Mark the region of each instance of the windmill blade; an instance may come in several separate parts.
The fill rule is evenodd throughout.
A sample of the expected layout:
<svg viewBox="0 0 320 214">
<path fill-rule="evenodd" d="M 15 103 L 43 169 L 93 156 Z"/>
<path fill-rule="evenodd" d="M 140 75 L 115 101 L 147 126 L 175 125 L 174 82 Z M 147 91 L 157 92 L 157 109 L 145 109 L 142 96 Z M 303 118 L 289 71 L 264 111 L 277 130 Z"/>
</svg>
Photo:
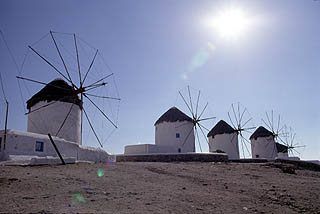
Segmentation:
<svg viewBox="0 0 320 214">
<path fill-rule="evenodd" d="M 201 117 L 208 105 L 208 102 L 207 102 L 204 108 L 198 118 L 202 118 Z"/>
<path fill-rule="evenodd" d="M 100 141 L 98 137 L 96 132 L 95 131 L 91 122 L 84 108 L 83 107 L 83 111 L 88 122 L 90 127 L 94 134 L 98 142 L 103 149 L 103 146 Z"/>
<path fill-rule="evenodd" d="M 80 61 L 79 56 L 77 43 L 76 36 L 77 35 L 73 34 L 74 41 L 76 53 L 77 62 L 78 70 L 79 77 L 80 87 L 82 87 L 83 83 L 81 78 L 81 74 Z"/>
<path fill-rule="evenodd" d="M 238 116 L 239 126 L 241 121 L 240 120 L 240 115 L 241 117 L 240 112 L 240 104 L 238 101 L 237 106 L 237 112 L 238 110 L 237 114 L 238 112 Z"/>
<path fill-rule="evenodd" d="M 197 120 L 200 122 L 201 121 L 209 120 L 216 119 L 216 117 L 208 117 L 210 118 L 205 118 Z"/>
<path fill-rule="evenodd" d="M 197 123 L 197 124 L 207 131 L 209 132 L 210 130 L 203 125 L 199 123 Z"/>
<path fill-rule="evenodd" d="M 239 128 L 241 128 L 245 126 L 253 119 L 252 117 L 248 119 L 242 126 L 242 127 Z"/>
<path fill-rule="evenodd" d="M 202 152 L 202 149 L 200 141 L 198 132 L 197 127 L 198 126 L 195 126 L 195 130 L 198 142 L 199 147 L 201 152 Z"/>
<path fill-rule="evenodd" d="M 274 123 L 273 118 L 273 109 L 271 112 L 272 117 L 271 117 L 273 132 L 274 130 L 274 125 L 273 121 Z"/>
<path fill-rule="evenodd" d="M 237 138 L 239 133 L 237 131 L 235 132 L 236 134 L 235 133 L 231 139 L 231 143 L 230 141 L 231 144 L 236 136 Z"/>
<path fill-rule="evenodd" d="M 229 112 L 227 113 L 230 121 L 233 126 L 233 128 L 237 130 L 238 129 L 234 124 L 232 120 Z"/>
<path fill-rule="evenodd" d="M 266 113 L 267 119 L 269 123 L 270 126 L 267 127 L 270 127 L 272 133 L 274 133 L 273 126 L 270 119 L 269 120 L 269 116 L 267 112 Z"/>
<path fill-rule="evenodd" d="M 115 74 L 113 73 L 112 73 L 108 75 L 103 77 L 104 78 L 102 78 L 87 86 L 86 87 L 86 88 L 94 86 L 98 83 L 104 80 L 113 75 Z"/>
<path fill-rule="evenodd" d="M 50 31 L 50 34 L 56 48 L 60 58 L 64 66 L 66 72 L 68 76 L 69 80 L 72 84 L 73 85 L 74 85 L 72 81 L 71 77 L 69 73 L 65 62 L 60 51 L 53 35 L 52 31 Z"/>
<path fill-rule="evenodd" d="M 197 122 L 198 127 L 200 128 L 201 132 L 207 143 L 209 146 L 209 142 L 205 134 L 204 133 L 204 132 L 199 124 Z"/>
<path fill-rule="evenodd" d="M 250 134 L 252 133 L 252 131 L 248 131 L 252 129 L 247 130 L 243 129 L 241 130 L 243 131 Z"/>
<path fill-rule="evenodd" d="M 301 155 L 300 151 L 299 153 L 295 148 L 292 148 L 292 151 L 294 151 L 299 155 Z"/>
<path fill-rule="evenodd" d="M 95 106 L 106 119 L 116 128 L 117 128 L 117 127 L 113 121 L 98 107 L 88 96 L 84 94 L 85 97 Z"/>
<path fill-rule="evenodd" d="M 74 104 L 73 102 L 64 120 L 58 130 L 55 136 L 59 136 L 58 135 L 64 125 L 70 114 L 74 105 Z"/>
<path fill-rule="evenodd" d="M 280 119 L 280 115 L 279 113 L 278 119 L 277 132 L 278 134 L 280 132 L 279 127 L 280 129 L 280 123 L 281 117 Z"/>
<path fill-rule="evenodd" d="M 71 81 L 60 71 L 51 63 L 45 58 L 41 55 L 34 49 L 30 46 L 27 46 L 35 53 L 49 65 L 58 73 L 66 80 L 73 85 L 75 85 L 71 82 L 73 81 Z"/>
<path fill-rule="evenodd" d="M 239 121 L 240 125 L 245 112 L 248 110 L 245 108 L 240 117 L 240 121 L 239 119 L 240 123 Z"/>
<path fill-rule="evenodd" d="M 187 107 L 188 107 L 189 110 L 192 115 L 193 119 L 194 117 L 193 112 L 192 111 L 188 104 L 183 96 L 179 90 L 179 93 Z"/>
<path fill-rule="evenodd" d="M 87 72 L 86 73 L 82 82 L 83 85 L 85 81 L 89 72 L 90 72 L 92 66 L 98 53 L 98 50 L 96 50 L 96 52 L 94 56 L 93 60 L 92 60 Z"/>
<path fill-rule="evenodd" d="M 237 127 L 236 125 L 237 129 L 239 129 L 239 124 L 238 119 L 235 112 L 233 103 L 232 105 L 232 110 L 234 115 L 235 121 L 236 119 L 236 123 Z"/>
<path fill-rule="evenodd" d="M 48 85 L 50 84 L 48 83 L 46 83 L 39 81 L 24 77 L 20 76 L 16 76 L 17 80 L 18 79 L 24 80 L 36 83 L 47 86 Z M 69 89 L 63 88 L 58 86 L 52 85 L 50 85 L 50 87 L 59 88 L 59 89 L 69 91 Z"/>
<path fill-rule="evenodd" d="M 89 96 L 100 98 L 109 99 L 111 99 L 120 101 L 122 99 L 108 96 L 101 96 L 87 93 L 83 93 Z"/>
<path fill-rule="evenodd" d="M 190 87 L 188 86 L 187 85 L 189 97 L 191 109 L 192 111 L 192 115 L 195 119 L 195 116 L 192 103 L 191 95 L 190 91 Z"/>
<path fill-rule="evenodd" d="M 241 132 L 240 135 L 240 136 L 245 147 L 249 155 L 250 153 L 250 151 L 249 151 L 247 146 L 246 143 L 250 144 L 251 146 L 251 144 L 242 134 Z"/>
<path fill-rule="evenodd" d="M 200 96 L 200 90 L 199 90 L 197 99 L 196 110 L 196 114 L 195 115 L 197 119 L 198 111 L 198 107 Z"/>
<path fill-rule="evenodd" d="M 250 127 L 248 128 L 244 128 L 241 130 L 245 131 L 252 130 L 256 128 L 257 127 Z"/>
<path fill-rule="evenodd" d="M 286 130 L 286 125 L 285 125 L 281 126 L 281 128 L 279 129 L 279 133 L 283 131 L 284 130 Z"/>
<path fill-rule="evenodd" d="M 281 142 L 285 144 L 285 142 L 278 134 L 277 139 L 278 140 L 279 138 L 280 142 Z"/>
<path fill-rule="evenodd" d="M 305 148 L 306 146 L 307 145 L 303 145 L 299 146 L 293 146 L 293 148 Z"/>
<path fill-rule="evenodd" d="M 261 119 L 264 124 L 271 130 L 273 129 L 262 119 Z"/>
<path fill-rule="evenodd" d="M 85 87 L 82 88 L 86 91 L 88 91 L 99 87 L 104 86 L 108 84 L 107 82 L 103 82 L 98 84 L 97 84 Z"/>
<path fill-rule="evenodd" d="M 194 128 L 194 125 L 190 130 L 183 143 L 181 146 L 182 148 L 184 145 L 187 141 L 187 140 L 189 137 Z"/>
</svg>

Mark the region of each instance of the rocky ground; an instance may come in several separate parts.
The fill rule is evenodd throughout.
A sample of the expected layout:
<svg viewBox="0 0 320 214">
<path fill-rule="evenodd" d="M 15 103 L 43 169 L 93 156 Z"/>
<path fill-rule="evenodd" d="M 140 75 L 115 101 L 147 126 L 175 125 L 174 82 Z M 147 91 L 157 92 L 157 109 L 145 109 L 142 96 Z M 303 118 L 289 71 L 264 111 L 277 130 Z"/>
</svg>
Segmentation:
<svg viewBox="0 0 320 214">
<path fill-rule="evenodd" d="M 320 213 L 320 172 L 303 169 L 298 169 L 292 165 L 277 163 L 204 163 L 197 162 L 185 163 L 144 163 L 124 162 L 109 164 L 95 164 L 85 163 L 51 166 L 0 166 L 0 212 L 5 213 L 137 213 L 285 213 Z"/>
</svg>

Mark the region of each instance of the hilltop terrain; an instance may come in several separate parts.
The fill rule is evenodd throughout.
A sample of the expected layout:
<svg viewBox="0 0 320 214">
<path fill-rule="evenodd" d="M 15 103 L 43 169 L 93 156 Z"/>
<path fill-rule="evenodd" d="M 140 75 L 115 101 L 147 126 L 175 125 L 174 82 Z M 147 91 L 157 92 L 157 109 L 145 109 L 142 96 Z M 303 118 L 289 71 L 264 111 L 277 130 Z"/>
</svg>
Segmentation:
<svg viewBox="0 0 320 214">
<path fill-rule="evenodd" d="M 109 164 L 95 164 L 85 163 L 51 166 L 0 166 L 0 213 L 26 213 L 30 212 L 37 213 L 283 213 L 320 213 L 320 172 L 303 169 L 298 169 L 292 165 L 276 163 L 203 163 L 198 162 L 184 163 L 143 163 L 125 162 Z"/>
</svg>

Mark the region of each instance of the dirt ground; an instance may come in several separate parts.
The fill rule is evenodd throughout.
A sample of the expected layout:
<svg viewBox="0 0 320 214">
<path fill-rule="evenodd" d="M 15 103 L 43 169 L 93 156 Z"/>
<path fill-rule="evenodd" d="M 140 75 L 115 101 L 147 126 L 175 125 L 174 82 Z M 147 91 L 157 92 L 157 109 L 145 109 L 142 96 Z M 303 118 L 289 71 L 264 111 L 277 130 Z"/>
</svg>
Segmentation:
<svg viewBox="0 0 320 214">
<path fill-rule="evenodd" d="M 289 165 L 266 163 L 261 164 L 245 163 L 202 163 L 198 162 L 186 163 L 146 163 L 123 162 L 110 164 L 95 164 L 85 163 L 51 166 L 0 166 L 0 213 L 140 213 L 288 213 L 320 213 L 320 172 L 297 169 Z"/>
</svg>

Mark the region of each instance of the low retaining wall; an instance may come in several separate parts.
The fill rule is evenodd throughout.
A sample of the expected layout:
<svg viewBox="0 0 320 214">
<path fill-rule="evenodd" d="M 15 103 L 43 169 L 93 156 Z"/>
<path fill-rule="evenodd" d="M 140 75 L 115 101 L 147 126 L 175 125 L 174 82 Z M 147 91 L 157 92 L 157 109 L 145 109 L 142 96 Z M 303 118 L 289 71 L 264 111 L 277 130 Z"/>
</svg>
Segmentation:
<svg viewBox="0 0 320 214">
<path fill-rule="evenodd" d="M 178 153 L 180 154 L 156 154 L 134 155 L 117 155 L 116 157 L 116 161 L 119 162 L 224 162 L 228 161 L 228 157 L 226 154 L 214 153 L 190 153 L 184 154 Z"/>
<path fill-rule="evenodd" d="M 32 156 L 45 157 L 50 156 L 57 157 L 57 153 L 47 135 L 40 134 L 13 130 L 8 130 L 7 132 L 6 151 L 3 150 L 3 144 L 2 142 L 0 153 L 0 161 L 8 160 L 9 155 Z M 72 157 L 78 160 L 98 162 L 104 162 L 108 160 L 109 154 L 105 151 L 103 149 L 84 146 L 53 136 L 53 139 L 59 151 L 63 157 Z M 3 130 L 0 130 L 0 137 L 4 136 L 3 135 Z"/>
<path fill-rule="evenodd" d="M 263 158 L 255 158 L 257 159 L 251 158 L 247 158 L 245 159 L 240 159 L 234 160 L 230 160 L 231 162 L 240 163 L 265 163 L 269 162 L 267 159 Z"/>
</svg>

